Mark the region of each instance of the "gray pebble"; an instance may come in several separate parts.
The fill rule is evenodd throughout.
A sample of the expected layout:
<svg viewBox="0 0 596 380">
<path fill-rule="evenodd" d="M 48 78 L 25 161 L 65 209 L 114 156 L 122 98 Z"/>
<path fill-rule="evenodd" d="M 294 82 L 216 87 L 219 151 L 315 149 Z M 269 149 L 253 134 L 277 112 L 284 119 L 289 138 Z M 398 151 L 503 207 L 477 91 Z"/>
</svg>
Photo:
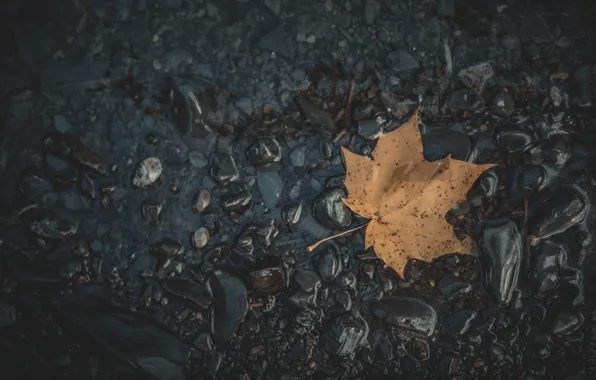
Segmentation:
<svg viewBox="0 0 596 380">
<path fill-rule="evenodd" d="M 72 130 L 72 126 L 65 116 L 61 115 L 55 115 L 54 118 L 54 126 L 59 132 L 64 133 L 68 133 Z"/>
<path fill-rule="evenodd" d="M 200 152 L 194 151 L 189 153 L 188 157 L 192 166 L 199 169 L 205 168 L 208 164 L 208 161 L 204 154 Z"/>
</svg>

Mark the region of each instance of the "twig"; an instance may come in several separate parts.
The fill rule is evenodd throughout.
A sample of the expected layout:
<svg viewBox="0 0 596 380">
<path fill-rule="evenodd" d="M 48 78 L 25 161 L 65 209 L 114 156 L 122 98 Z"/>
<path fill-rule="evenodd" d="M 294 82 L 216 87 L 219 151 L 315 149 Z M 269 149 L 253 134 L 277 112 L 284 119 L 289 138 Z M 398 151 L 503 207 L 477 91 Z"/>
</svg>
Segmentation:
<svg viewBox="0 0 596 380">
<path fill-rule="evenodd" d="M 341 236 L 347 235 L 368 225 L 369 223 L 370 222 L 366 222 L 356 227 L 338 234 L 330 236 L 319 241 L 307 247 L 307 252 L 311 252 L 315 249 L 321 244 L 325 242 Z"/>
<path fill-rule="evenodd" d="M 248 305 L 250 309 L 260 308 L 264 306 L 264 303 L 251 303 Z"/>
</svg>

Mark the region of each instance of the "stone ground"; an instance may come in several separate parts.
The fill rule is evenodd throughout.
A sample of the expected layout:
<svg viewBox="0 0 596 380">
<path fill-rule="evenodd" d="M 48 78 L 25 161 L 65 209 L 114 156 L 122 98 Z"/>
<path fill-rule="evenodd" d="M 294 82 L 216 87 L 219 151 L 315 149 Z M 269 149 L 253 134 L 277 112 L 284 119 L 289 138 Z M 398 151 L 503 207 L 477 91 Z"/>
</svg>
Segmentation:
<svg viewBox="0 0 596 380">
<path fill-rule="evenodd" d="M 7 1 L 0 13 L 0 192 L 0 368 L 15 379 L 452 379 L 593 379 L 596 375 L 594 259 L 594 175 L 596 128 L 592 104 L 595 67 L 594 5 L 591 1 L 441 0 L 212 1 L 204 0 L 19 1 Z M 425 154 L 430 161 L 448 155 L 471 162 L 499 164 L 480 178 L 463 201 L 446 215 L 459 236 L 471 235 L 476 243 L 472 255 L 449 254 L 431 263 L 411 261 L 403 280 L 365 248 L 362 231 L 333 240 L 309 255 L 307 245 L 365 221 L 342 204 L 344 167 L 340 147 L 369 156 L 380 133 L 396 128 L 420 106 Z"/>
</svg>

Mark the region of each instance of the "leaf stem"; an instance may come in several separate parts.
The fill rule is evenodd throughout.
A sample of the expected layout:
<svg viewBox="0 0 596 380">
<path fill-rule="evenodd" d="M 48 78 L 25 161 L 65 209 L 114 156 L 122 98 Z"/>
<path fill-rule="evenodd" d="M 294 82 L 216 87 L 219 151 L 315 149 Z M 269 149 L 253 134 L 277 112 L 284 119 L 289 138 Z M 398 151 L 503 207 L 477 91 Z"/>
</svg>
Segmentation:
<svg viewBox="0 0 596 380">
<path fill-rule="evenodd" d="M 368 225 L 370 221 L 368 221 L 356 227 L 346 231 L 336 234 L 320 240 L 313 244 L 307 247 L 307 252 L 311 252 L 315 250 L 319 245 L 325 242 L 341 236 L 347 235 L 364 227 Z"/>
</svg>

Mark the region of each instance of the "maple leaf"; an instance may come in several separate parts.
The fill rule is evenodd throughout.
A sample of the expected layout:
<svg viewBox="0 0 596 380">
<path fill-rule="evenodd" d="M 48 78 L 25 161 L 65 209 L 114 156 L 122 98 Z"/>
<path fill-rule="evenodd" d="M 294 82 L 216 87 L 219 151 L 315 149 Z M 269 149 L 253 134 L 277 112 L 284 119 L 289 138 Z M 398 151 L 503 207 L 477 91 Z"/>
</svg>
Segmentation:
<svg viewBox="0 0 596 380">
<path fill-rule="evenodd" d="M 348 197 L 341 200 L 353 211 L 364 217 L 371 219 L 366 228 L 365 239 L 365 248 L 373 246 L 376 253 L 385 263 L 396 271 L 402 278 L 408 259 L 413 258 L 429 261 L 445 253 L 467 251 L 455 236 L 452 227 L 445 219 L 445 214 L 459 202 L 465 199 L 466 193 L 477 178 L 494 164 L 478 165 L 454 159 L 450 155 L 440 160 L 428 161 L 424 159 L 422 141 L 418 125 L 418 110 L 409 121 L 393 131 L 379 137 L 376 147 L 372 152 L 373 158 L 357 155 L 342 147 L 346 168 L 346 178 L 344 183 L 348 191 Z"/>
</svg>

